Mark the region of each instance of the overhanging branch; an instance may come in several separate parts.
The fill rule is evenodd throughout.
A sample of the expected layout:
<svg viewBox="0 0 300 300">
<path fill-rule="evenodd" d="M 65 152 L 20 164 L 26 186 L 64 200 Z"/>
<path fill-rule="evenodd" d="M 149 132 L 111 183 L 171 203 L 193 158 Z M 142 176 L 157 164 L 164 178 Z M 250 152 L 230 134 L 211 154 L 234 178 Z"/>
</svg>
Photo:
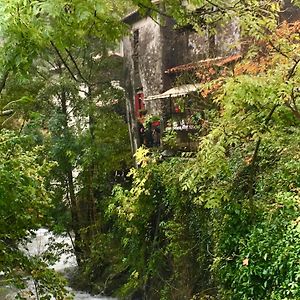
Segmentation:
<svg viewBox="0 0 300 300">
<path fill-rule="evenodd" d="M 69 49 L 65 48 L 65 50 L 67 53 L 69 57 L 73 63 L 76 69 L 79 76 L 85 83 L 89 85 L 89 81 L 84 77 L 80 69 L 79 68 L 77 63 L 75 59 Z"/>
<path fill-rule="evenodd" d="M 53 42 L 54 41 L 50 41 L 52 47 L 53 47 L 59 58 L 68 71 L 72 78 L 77 82 L 79 82 L 79 81 L 74 74 L 70 68 L 66 61 L 61 54 L 59 50 L 55 45 Z"/>
</svg>

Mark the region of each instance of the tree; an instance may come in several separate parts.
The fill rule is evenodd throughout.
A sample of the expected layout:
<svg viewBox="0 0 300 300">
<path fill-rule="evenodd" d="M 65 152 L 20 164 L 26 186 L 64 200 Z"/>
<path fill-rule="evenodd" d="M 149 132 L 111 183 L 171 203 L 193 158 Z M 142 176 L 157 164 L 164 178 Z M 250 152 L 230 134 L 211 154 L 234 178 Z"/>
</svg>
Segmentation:
<svg viewBox="0 0 300 300">
<path fill-rule="evenodd" d="M 120 293 L 147 299 L 172 299 L 212 297 L 226 299 L 299 299 L 299 267 L 294 263 L 299 251 L 298 205 L 299 197 L 299 157 L 298 153 L 299 137 L 299 69 L 298 46 L 299 24 L 283 22 L 275 28 L 271 18 L 270 27 L 265 24 L 269 17 L 255 27 L 252 16 L 245 8 L 241 19 L 248 17 L 248 22 L 241 36 L 245 46 L 244 59 L 234 67 L 233 72 L 223 73 L 216 79 L 203 86 L 202 95 L 208 102 L 213 100 L 217 108 L 208 123 L 208 134 L 199 138 L 199 149 L 195 156 L 179 158 L 163 162 L 144 148 L 136 153 L 141 169 L 131 171 L 133 182 L 131 190 L 116 188 L 114 201 L 109 211 L 121 240 L 124 268 L 128 268 L 130 273 Z M 205 273 L 206 283 L 201 285 L 200 271 Z M 187 274 L 193 274 L 188 282 L 181 278 Z"/>
<path fill-rule="evenodd" d="M 209 29 L 212 33 L 226 22 L 239 20 L 244 59 L 234 67 L 233 72 L 220 73 L 219 78 L 203 85 L 201 96 L 211 103 L 205 136 L 200 136 L 198 153 L 163 161 L 159 155 L 142 148 L 135 154 L 140 167 L 131 171 L 131 187 L 124 173 L 128 166 L 128 148 L 126 142 L 126 128 L 122 115 L 122 92 L 111 84 L 111 64 L 120 62 L 107 54 L 122 31 L 116 8 L 123 7 L 107 1 L 57 1 L 6 1 L 1 8 L 3 45 L 1 58 L 2 70 L 1 97 L 2 125 L 17 129 L 19 135 L 3 133 L 1 184 L 2 226 L 1 251 L 9 254 L 3 263 L 6 276 L 30 273 L 40 280 L 49 278 L 35 262 L 31 262 L 20 252 L 12 252 L 28 231 L 40 227 L 40 215 L 49 211 L 46 183 L 54 193 L 57 205 L 52 215 L 55 219 L 65 205 L 71 208 L 71 227 L 76 233 L 76 251 L 85 275 L 98 291 L 117 291 L 120 295 L 156 299 L 174 299 L 210 297 L 221 297 L 225 299 L 299 299 L 299 269 L 295 262 L 299 254 L 299 153 L 299 57 L 299 24 L 282 23 L 278 26 L 277 17 L 280 12 L 280 6 L 271 1 L 226 2 L 188 1 L 186 7 L 177 1 L 164 1 L 158 6 L 149 1 L 134 1 L 144 13 L 170 15 L 177 19 L 179 26 L 190 24 L 197 30 Z M 36 153 L 36 147 L 28 146 L 24 133 L 30 134 L 34 144 L 44 144 L 43 156 L 57 162 L 49 175 L 49 166 Z M 9 194 L 12 185 L 21 187 Z M 31 207 L 37 207 L 38 215 L 32 213 Z M 7 237 L 4 226 L 11 226 Z M 17 272 L 11 272 L 10 267 L 18 267 Z M 12 159 L 7 161 L 6 149 Z M 14 216 L 16 223 L 7 222 Z M 7 198 L 15 205 L 8 206 Z M 12 263 L 10 258 L 19 257 Z"/>
<path fill-rule="evenodd" d="M 0 137 L 0 176 L 1 180 L 0 193 L 0 213 L 1 217 L 0 226 L 0 246 L 1 268 L 2 275 L 1 282 L 7 284 L 13 284 L 21 289 L 26 287 L 26 281 L 32 279 L 36 284 L 36 291 L 43 300 L 52 295 L 59 299 L 63 299 L 67 292 L 64 288 L 64 282 L 55 272 L 48 270 L 47 262 L 40 257 L 29 257 L 21 247 L 21 244 L 26 243 L 35 230 L 43 226 L 47 226 L 49 220 L 46 216 L 51 204 L 52 206 L 50 195 L 46 188 L 46 178 L 54 164 L 43 159 L 44 154 L 42 147 L 32 147 L 32 140 L 27 136 L 20 137 L 11 132 L 2 130 Z"/>
<path fill-rule="evenodd" d="M 1 87 L 1 110 L 2 126 L 16 130 L 21 138 L 25 133 L 31 136 L 36 145 L 44 145 L 48 152 L 48 159 L 57 162 L 50 173 L 44 174 L 43 182 L 47 182 L 47 190 L 53 192 L 58 205 L 55 209 L 48 207 L 47 212 L 52 211 L 54 219 L 60 208 L 71 208 L 71 224 L 63 222 L 67 229 L 75 232 L 75 248 L 78 260 L 87 259 L 90 241 L 93 237 L 93 232 L 104 226 L 99 220 L 100 201 L 110 190 L 114 180 L 118 178 L 118 172 L 128 165 L 126 130 L 126 125 L 122 117 L 123 111 L 122 104 L 124 96 L 120 88 L 112 86 L 111 80 L 119 80 L 120 59 L 109 54 L 123 29 L 119 18 L 125 4 L 108 1 L 90 1 L 83 3 L 79 1 L 43 1 L 4 1 L 1 5 L 1 33 L 3 42 L 1 49 L 1 69 L 3 76 Z M 32 222 L 33 229 L 38 228 L 39 224 Z M 40 272 L 36 272 L 42 276 L 48 274 Z M 54 222 L 49 222 L 47 226 L 52 226 Z M 19 244 L 16 238 L 13 243 Z M 110 129 L 115 128 L 115 133 Z"/>
<path fill-rule="evenodd" d="M 186 0 L 182 1 L 172 0 L 165 0 L 159 1 L 159 6 L 156 1 L 146 0 L 133 0 L 133 3 L 139 7 L 141 14 L 148 14 L 154 17 L 158 15 L 162 17 L 171 17 L 175 19 L 179 27 L 181 26 L 192 25 L 196 31 L 202 31 L 208 29 L 214 32 L 220 28 L 225 24 L 231 23 L 237 19 L 242 33 L 249 33 L 257 35 L 264 34 L 261 30 L 262 28 L 272 30 L 276 27 L 276 18 L 278 17 L 278 13 L 281 9 L 280 4 L 273 1 L 267 1 L 261 2 L 256 0 L 242 1 L 221 1 L 199 0 Z"/>
</svg>

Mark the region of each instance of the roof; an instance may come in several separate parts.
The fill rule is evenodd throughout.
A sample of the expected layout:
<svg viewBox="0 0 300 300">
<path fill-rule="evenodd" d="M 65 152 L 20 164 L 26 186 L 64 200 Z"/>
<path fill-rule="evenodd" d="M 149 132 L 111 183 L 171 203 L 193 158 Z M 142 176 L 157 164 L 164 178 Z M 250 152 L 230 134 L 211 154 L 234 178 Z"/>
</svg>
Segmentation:
<svg viewBox="0 0 300 300">
<path fill-rule="evenodd" d="M 171 98 L 183 96 L 197 91 L 201 88 L 201 84 L 197 83 L 193 84 L 188 84 L 175 87 L 172 88 L 161 94 L 153 95 L 148 97 L 144 99 L 146 101 L 162 99 L 167 98 Z"/>
<path fill-rule="evenodd" d="M 138 11 L 139 10 L 135 10 L 128 14 L 124 17 L 123 17 L 122 21 L 127 24 L 132 24 L 138 21 L 141 17 L 141 16 Z"/>
<path fill-rule="evenodd" d="M 140 19 L 144 17 L 139 13 L 139 9 L 136 9 L 128 14 L 124 17 L 123 17 L 122 21 L 127 24 L 132 24 L 140 20 Z M 153 0 L 151 1 L 153 5 L 159 4 L 160 0 Z"/>
<path fill-rule="evenodd" d="M 177 66 L 169 69 L 165 71 L 166 74 L 170 74 L 177 73 L 194 70 L 201 67 L 216 66 L 221 66 L 237 61 L 241 58 L 241 57 L 240 53 L 235 55 L 225 57 L 221 57 L 211 58 L 194 62 L 187 64 Z"/>
</svg>

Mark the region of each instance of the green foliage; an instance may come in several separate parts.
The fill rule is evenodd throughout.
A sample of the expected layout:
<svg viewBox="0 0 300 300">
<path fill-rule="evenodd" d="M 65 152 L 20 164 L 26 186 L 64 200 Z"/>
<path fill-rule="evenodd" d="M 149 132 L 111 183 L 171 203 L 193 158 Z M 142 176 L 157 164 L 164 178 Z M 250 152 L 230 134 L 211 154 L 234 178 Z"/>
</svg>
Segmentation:
<svg viewBox="0 0 300 300">
<path fill-rule="evenodd" d="M 211 117 L 208 133 L 200 138 L 199 150 L 194 158 L 163 161 L 148 149 L 142 148 L 137 151 L 136 159 L 140 167 L 129 172 L 133 180 L 131 190 L 117 186 L 107 210 L 107 216 L 115 226 L 111 234 L 120 241 L 120 270 L 127 270 L 127 279 L 120 290 L 121 296 L 131 295 L 156 299 L 168 299 L 199 298 L 210 295 L 227 299 L 297 299 L 299 291 L 298 285 L 299 271 L 297 260 L 299 253 L 298 241 L 299 169 L 299 98 L 297 90 L 299 83 L 298 63 L 291 52 L 289 59 L 274 49 L 274 45 L 269 48 L 269 57 L 258 64 L 251 60 L 243 62 L 237 69 L 235 76 L 224 79 L 223 85 L 212 97 L 218 109 Z M 277 42 L 288 52 L 291 46 L 285 37 L 286 28 L 279 30 Z"/>
<path fill-rule="evenodd" d="M 1 38 L 0 67 L 3 79 L 1 87 L 0 110 L 12 110 L 12 115 L 1 117 L 1 128 L 10 128 L 18 131 L 18 136 L 11 133 L 1 133 L 0 174 L 1 232 L 1 272 L 21 286 L 27 278 L 35 280 L 39 293 L 40 299 L 48 299 L 51 294 L 57 299 L 62 299 L 66 293 L 63 287 L 65 283 L 58 275 L 46 268 L 45 258 L 28 258 L 23 252 L 18 250 L 18 245 L 35 230 L 43 226 L 59 232 L 69 230 L 75 232 L 75 253 L 84 253 L 86 260 L 94 234 L 107 225 L 97 220 L 101 218 L 103 204 L 105 197 L 110 194 L 114 183 L 123 180 L 122 172 L 130 162 L 126 126 L 124 119 L 124 96 L 122 91 L 112 86 L 111 81 L 120 79 L 121 59 L 109 54 L 109 50 L 113 49 L 124 30 L 124 26 L 120 20 L 126 6 L 126 2 L 106 1 L 27 1 L 11 0 L 0 2 L 0 34 Z M 48 255 L 47 259 L 53 261 L 53 257 Z"/>
<path fill-rule="evenodd" d="M 221 210 L 224 215 L 222 223 L 216 226 L 216 231 L 219 242 L 218 253 L 214 263 L 215 270 L 222 282 L 225 299 L 249 299 L 253 298 L 264 299 L 298 299 L 297 279 L 298 269 L 294 262 L 298 254 L 297 243 L 298 239 L 297 226 L 299 194 L 298 190 L 299 182 L 299 161 L 297 150 L 299 139 L 298 129 L 289 133 L 282 131 L 277 127 L 275 132 L 271 132 L 264 140 L 263 153 L 258 164 L 258 173 L 255 180 L 255 192 L 253 202 L 254 207 L 250 207 L 246 197 L 247 193 L 241 188 L 245 179 L 245 173 L 239 175 L 239 187 L 233 186 L 232 194 L 234 201 L 229 203 Z"/>
<path fill-rule="evenodd" d="M 126 282 L 118 293 L 124 296 L 129 294 L 144 295 L 150 296 L 154 299 L 181 299 L 185 297 L 192 297 L 195 289 L 208 284 L 204 279 L 206 275 L 205 271 L 211 259 L 206 251 L 201 246 L 202 242 L 197 238 L 201 236 L 203 243 L 207 240 L 210 234 L 206 227 L 208 222 L 206 212 L 199 210 L 198 206 L 193 204 L 189 195 L 180 188 L 178 176 L 186 166 L 185 162 L 179 159 L 168 162 L 157 163 L 157 158 L 153 157 L 147 151 L 139 150 L 136 157 L 142 166 L 139 170 L 133 169 L 130 173 L 133 180 L 132 188 L 126 191 L 117 186 L 114 191 L 114 197 L 107 211 L 109 218 L 115 221 L 114 230 L 119 237 L 122 245 L 123 269 L 127 269 L 129 275 Z M 198 268 L 203 270 L 202 274 L 197 272 Z"/>
<path fill-rule="evenodd" d="M 234 20 L 239 20 L 239 25 L 241 34 L 258 38 L 264 35 L 265 33 L 262 28 L 272 31 L 276 28 L 278 14 L 281 10 L 280 3 L 268 0 L 263 2 L 255 0 L 251 0 L 246 2 L 234 1 L 230 2 L 221 0 L 217 1 L 199 0 L 189 0 L 185 1 L 169 0 L 160 1 L 159 5 L 148 0 L 133 0 L 132 2 L 139 6 L 140 14 L 152 14 L 155 18 L 160 12 L 164 16 L 166 15 L 175 18 L 178 27 L 190 24 L 197 30 L 202 33 L 207 29 L 213 33 L 217 32 L 217 27 L 222 28 L 227 26 Z"/>
<path fill-rule="evenodd" d="M 0 190 L 0 249 L 2 280 L 7 283 L 13 284 L 20 288 L 26 287 L 26 280 L 31 279 L 35 280 L 38 286 L 38 290 L 42 299 L 48 299 L 53 295 L 59 299 L 63 299 L 67 292 L 64 288 L 64 281 L 56 274 L 52 270 L 48 270 L 47 264 L 36 258 L 30 257 L 21 249 L 20 245 L 26 242 L 30 236 L 37 229 L 50 223 L 47 215 L 49 210 L 52 205 L 50 195 L 46 188 L 46 178 L 55 164 L 43 160 L 43 147 L 32 147 L 32 138 L 24 136 L 20 137 L 11 132 L 2 130 L 0 134 L 0 177 L 1 181 Z"/>
<path fill-rule="evenodd" d="M 30 149 L 30 138 L 15 136 L 13 133 L 2 131 L 0 144 L 1 150 L 1 210 L 2 214 L 1 219 L 1 229 L 10 228 L 9 224 L 14 227 L 5 234 L 8 239 L 12 238 L 17 242 L 19 238 L 23 238 L 29 231 L 41 227 L 43 218 L 46 208 L 49 208 L 50 203 L 49 196 L 46 190 L 44 177 L 48 174 L 54 163 L 49 163 L 45 161 L 39 161 L 40 155 L 42 148 L 38 147 Z M 1 234 L 4 236 L 4 232 Z"/>
<path fill-rule="evenodd" d="M 299 231 L 298 233 L 296 218 L 298 214 L 297 201 L 294 196 L 287 193 L 278 196 L 279 203 L 275 203 L 270 209 L 265 221 L 255 227 L 246 238 L 238 259 L 235 260 L 234 272 L 232 272 L 235 276 L 232 280 L 232 294 L 230 299 L 249 299 L 253 298 L 266 299 L 299 299 L 299 288 L 298 283 L 299 273 L 299 269 L 296 262 L 299 255 L 299 247 L 296 246 L 299 244 Z M 244 263 L 247 257 L 247 265 Z"/>
<path fill-rule="evenodd" d="M 176 144 L 177 136 L 176 131 L 172 130 L 168 130 L 170 131 L 165 132 L 162 138 L 162 141 L 165 147 L 172 149 L 176 149 Z"/>
<path fill-rule="evenodd" d="M 211 83 L 213 105 L 209 106 L 209 125 L 199 135 L 199 149 L 195 155 L 163 161 L 159 154 L 142 147 L 134 156 L 140 168 L 131 170 L 126 179 L 125 173 L 131 162 L 124 113 L 124 93 L 111 85 L 111 80 L 120 80 L 120 60 L 110 56 L 109 51 L 124 31 L 119 19 L 128 2 L 99 0 L 79 1 L 27 1 L 11 0 L 0 2 L 0 33 L 3 40 L 0 52 L 0 67 L 4 75 L 8 74 L 6 88 L 1 91 L 0 110 L 11 109 L 15 113 L 8 119 L 1 117 L 1 127 L 18 128 L 19 136 L 2 130 L 0 138 L 0 244 L 1 270 L 6 278 L 22 287 L 24 278 L 35 279 L 42 298 L 48 299 L 50 294 L 61 300 L 64 296 L 63 281 L 46 267 L 46 262 L 38 258 L 28 258 L 18 247 L 30 232 L 44 225 L 54 226 L 56 230 L 73 230 L 75 234 L 75 250 L 85 282 L 98 292 L 116 292 L 122 297 L 161 299 L 198 299 L 215 296 L 224 299 L 299 299 L 299 217 L 299 111 L 298 28 L 286 25 L 276 29 L 279 9 L 278 2 L 253 0 L 236 2 L 195 0 L 187 1 L 164 0 L 159 6 L 147 0 L 132 1 L 144 13 L 156 18 L 160 10 L 176 19 L 179 27 L 191 24 L 196 30 L 213 34 L 238 18 L 241 37 L 251 36 L 253 43 L 246 58 L 235 70 L 233 76 Z M 172 132 L 163 141 L 174 147 L 175 137 Z M 54 202 L 50 201 L 49 191 L 53 192 Z"/>
<path fill-rule="evenodd" d="M 23 70 L 28 68 L 44 49 L 53 46 L 62 49 L 80 45 L 84 47 L 90 38 L 96 37 L 102 40 L 114 44 L 119 37 L 123 29 L 119 19 L 124 10 L 124 2 L 118 3 L 104 0 L 80 1 L 63 1 L 59 0 L 51 1 L 26 1 L 13 0 L 9 1 L 2 1 L 0 13 L 1 17 L 0 31 L 3 42 L 0 61 L 4 63 L 5 69 Z"/>
</svg>

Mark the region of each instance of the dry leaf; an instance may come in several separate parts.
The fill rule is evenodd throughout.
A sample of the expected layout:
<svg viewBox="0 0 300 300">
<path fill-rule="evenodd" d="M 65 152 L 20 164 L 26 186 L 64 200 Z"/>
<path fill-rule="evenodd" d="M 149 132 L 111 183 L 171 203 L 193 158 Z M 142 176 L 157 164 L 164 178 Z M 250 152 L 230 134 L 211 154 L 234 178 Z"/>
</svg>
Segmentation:
<svg viewBox="0 0 300 300">
<path fill-rule="evenodd" d="M 243 261 L 243 266 L 248 266 L 249 264 L 249 259 L 247 258 L 246 257 Z"/>
</svg>

